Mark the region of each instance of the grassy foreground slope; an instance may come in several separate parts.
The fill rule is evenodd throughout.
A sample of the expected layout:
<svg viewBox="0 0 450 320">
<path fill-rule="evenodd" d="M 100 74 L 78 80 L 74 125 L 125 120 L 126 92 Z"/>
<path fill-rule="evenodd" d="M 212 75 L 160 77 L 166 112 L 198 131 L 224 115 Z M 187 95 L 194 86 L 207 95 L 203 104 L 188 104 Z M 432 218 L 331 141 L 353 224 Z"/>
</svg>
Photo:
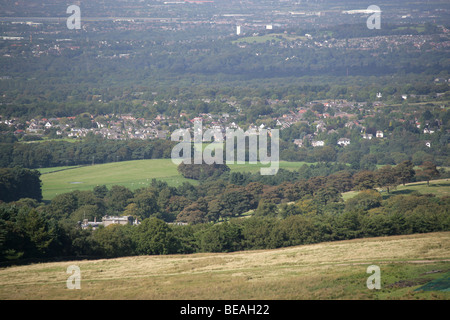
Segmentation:
<svg viewBox="0 0 450 320">
<path fill-rule="evenodd" d="M 0 269 L 0 299 L 168 299 L 172 300 L 245 299 L 433 299 L 450 299 L 450 291 L 414 291 L 434 279 L 449 279 L 450 265 L 450 232 L 435 233 L 361 239 L 301 246 L 278 249 L 229 253 L 130 257 L 106 260 L 60 262 L 18 266 Z M 77 265 L 81 271 L 81 289 L 67 290 L 66 283 L 69 276 L 66 272 L 69 265 Z M 381 289 L 367 289 L 367 279 L 372 275 L 366 272 L 369 265 L 378 265 L 381 271 Z"/>
</svg>

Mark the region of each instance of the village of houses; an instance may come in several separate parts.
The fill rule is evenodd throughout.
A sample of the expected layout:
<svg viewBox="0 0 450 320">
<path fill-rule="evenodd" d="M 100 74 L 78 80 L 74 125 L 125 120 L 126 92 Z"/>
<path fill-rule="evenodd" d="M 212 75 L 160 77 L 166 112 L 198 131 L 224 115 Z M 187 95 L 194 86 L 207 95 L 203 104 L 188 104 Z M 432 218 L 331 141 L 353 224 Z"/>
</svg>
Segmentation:
<svg viewBox="0 0 450 320">
<path fill-rule="evenodd" d="M 51 118 L 33 119 L 23 122 L 16 118 L 4 120 L 0 114 L 1 123 L 14 128 L 14 133 L 18 138 L 26 136 L 38 139 L 49 137 L 49 132 L 53 132 L 53 138 L 83 139 L 90 133 L 101 136 L 106 139 L 120 140 L 137 139 L 147 140 L 156 139 L 170 139 L 170 133 L 179 128 L 189 128 L 200 121 L 204 130 L 210 129 L 219 130 L 224 134 L 229 129 L 242 129 L 236 122 L 237 115 L 225 113 L 218 115 L 203 113 L 189 120 L 186 113 L 181 113 L 179 119 L 164 115 L 158 115 L 153 119 L 138 118 L 130 114 L 123 114 L 117 115 L 111 114 L 96 116 L 86 114 L 82 115 L 88 118 L 88 125 L 80 126 L 76 116 L 60 118 Z M 259 129 L 267 129 L 270 135 L 270 129 L 283 130 L 297 123 L 304 123 L 314 128 L 315 132 L 292 140 L 293 144 L 300 148 L 305 146 L 320 147 L 325 145 L 325 141 L 316 138 L 321 133 L 333 134 L 337 131 L 333 129 L 327 130 L 327 119 L 339 117 L 345 121 L 345 129 L 360 128 L 362 139 L 380 139 L 385 137 L 385 133 L 381 130 L 377 130 L 375 134 L 365 132 L 364 118 L 358 119 L 358 112 L 364 109 L 367 117 L 373 116 L 376 111 L 364 107 L 367 103 L 352 103 L 345 100 L 325 100 L 323 101 L 313 101 L 288 113 L 278 117 L 270 118 L 270 122 L 276 126 L 271 128 L 263 123 L 256 125 L 252 123 L 244 128 L 248 133 L 257 133 Z M 321 114 L 314 110 L 314 118 L 305 119 L 305 114 L 316 103 L 324 104 L 325 110 L 333 110 L 332 114 L 325 112 Z M 417 117 L 414 124 L 426 134 L 434 133 L 435 129 L 419 124 Z M 267 104 L 273 108 L 288 102 L 281 100 L 267 100 Z M 345 147 L 351 143 L 350 138 L 342 137 L 336 142 L 340 146 Z M 374 102 L 372 107 L 383 107 L 383 102 Z M 425 141 L 426 146 L 431 147 L 431 141 Z M 234 105 L 239 114 L 240 109 Z"/>
</svg>

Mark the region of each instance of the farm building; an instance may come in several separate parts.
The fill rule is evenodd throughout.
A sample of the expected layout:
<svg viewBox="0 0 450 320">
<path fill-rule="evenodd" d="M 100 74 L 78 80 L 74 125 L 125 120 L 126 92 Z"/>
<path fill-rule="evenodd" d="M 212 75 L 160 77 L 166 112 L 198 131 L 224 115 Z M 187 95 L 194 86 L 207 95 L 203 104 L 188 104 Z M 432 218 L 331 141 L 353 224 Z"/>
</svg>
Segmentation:
<svg viewBox="0 0 450 320">
<path fill-rule="evenodd" d="M 91 227 L 95 230 L 96 229 L 101 225 L 105 227 L 112 224 L 129 225 L 138 225 L 139 221 L 131 216 L 104 216 L 101 222 L 97 222 L 95 217 L 93 222 L 89 222 L 88 219 L 84 219 L 82 223 L 80 221 L 79 224 L 80 224 L 82 229 L 86 229 L 90 227 Z"/>
</svg>

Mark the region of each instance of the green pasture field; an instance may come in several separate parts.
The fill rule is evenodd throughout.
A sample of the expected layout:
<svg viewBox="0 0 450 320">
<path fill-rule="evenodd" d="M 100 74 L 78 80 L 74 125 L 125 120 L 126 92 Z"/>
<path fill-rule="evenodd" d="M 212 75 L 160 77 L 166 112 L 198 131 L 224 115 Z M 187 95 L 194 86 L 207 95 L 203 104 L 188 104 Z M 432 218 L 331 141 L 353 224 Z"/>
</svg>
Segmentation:
<svg viewBox="0 0 450 320">
<path fill-rule="evenodd" d="M 184 178 L 177 170 L 177 166 L 169 159 L 153 159 L 151 160 L 141 160 L 118 162 L 85 166 L 65 167 L 64 170 L 54 170 L 52 173 L 51 168 L 39 169 L 43 173 L 41 177 L 44 200 L 50 200 L 56 195 L 77 190 L 91 190 L 96 186 L 101 185 L 105 185 L 109 188 L 114 185 L 122 185 L 133 190 L 144 187 L 149 186 L 152 179 L 155 179 L 167 182 L 170 186 L 177 186 L 188 181 L 195 185 L 196 181 Z"/>
<path fill-rule="evenodd" d="M 177 165 L 173 163 L 171 159 L 151 159 L 149 160 L 138 160 L 83 166 L 48 168 L 38 169 L 42 173 L 41 177 L 43 194 L 43 200 L 50 200 L 58 194 L 69 192 L 76 190 L 91 190 L 98 185 L 105 185 L 109 188 L 114 185 L 122 185 L 133 190 L 151 185 L 151 180 L 155 179 L 167 182 L 171 186 L 178 186 L 185 182 L 189 182 L 195 185 L 198 181 L 184 178 L 177 170 Z M 233 164 L 229 165 L 231 171 L 240 171 L 257 172 L 262 167 L 267 167 L 270 165 L 263 165 L 258 162 L 257 164 Z M 302 166 L 305 162 L 283 162 L 279 162 L 279 167 L 284 169 L 295 170 Z"/>
<path fill-rule="evenodd" d="M 0 268 L 0 300 L 166 300 L 234 300 L 338 300 L 342 299 L 359 300 L 448 300 L 450 296 L 449 287 L 450 257 L 450 232 L 372 238 L 322 243 L 269 250 L 261 250 L 226 253 L 206 253 L 178 255 L 138 256 L 109 259 L 38 263 L 29 265 Z M 79 268 L 81 277 L 79 289 L 69 289 L 66 282 L 72 274 L 67 272 L 68 267 L 73 265 Z M 367 267 L 375 265 L 379 268 L 380 289 L 370 289 L 366 283 L 374 283 L 368 278 L 374 275 Z M 441 284 L 433 288 L 430 282 Z"/>
</svg>

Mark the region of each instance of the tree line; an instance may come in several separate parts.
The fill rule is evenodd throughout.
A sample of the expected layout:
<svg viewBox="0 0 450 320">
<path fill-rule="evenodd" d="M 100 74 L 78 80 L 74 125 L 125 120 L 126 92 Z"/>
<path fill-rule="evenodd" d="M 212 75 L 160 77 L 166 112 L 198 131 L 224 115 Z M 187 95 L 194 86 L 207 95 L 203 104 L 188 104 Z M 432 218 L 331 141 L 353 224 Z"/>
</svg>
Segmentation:
<svg viewBox="0 0 450 320">
<path fill-rule="evenodd" d="M 309 203 L 286 204 L 280 211 L 285 212 L 285 217 L 269 215 L 256 215 L 243 219 L 234 219 L 220 223 L 205 223 L 185 226 L 171 225 L 156 217 L 144 219 L 140 225 L 113 225 L 95 230 L 88 229 L 84 230 L 62 221 L 49 220 L 45 213 L 24 200 L 14 203 L 0 204 L 0 261 L 7 263 L 19 262 L 24 259 L 81 258 L 109 258 L 137 255 L 183 254 L 201 252 L 230 252 L 240 250 L 271 249 L 289 246 L 367 237 L 385 236 L 444 231 L 450 230 L 450 197 L 440 198 L 429 195 L 399 195 L 383 200 L 377 191 L 364 191 L 347 203 L 336 204 L 334 209 L 320 213 Z"/>
<path fill-rule="evenodd" d="M 170 158 L 172 148 L 175 144 L 169 140 L 162 139 L 148 140 L 121 140 L 115 141 L 97 137 L 91 137 L 81 141 L 76 141 L 72 142 L 64 141 L 48 141 L 33 143 L 0 143 L 0 167 L 12 167 L 35 168 L 93 164 L 132 160 L 155 159 Z"/>
</svg>

